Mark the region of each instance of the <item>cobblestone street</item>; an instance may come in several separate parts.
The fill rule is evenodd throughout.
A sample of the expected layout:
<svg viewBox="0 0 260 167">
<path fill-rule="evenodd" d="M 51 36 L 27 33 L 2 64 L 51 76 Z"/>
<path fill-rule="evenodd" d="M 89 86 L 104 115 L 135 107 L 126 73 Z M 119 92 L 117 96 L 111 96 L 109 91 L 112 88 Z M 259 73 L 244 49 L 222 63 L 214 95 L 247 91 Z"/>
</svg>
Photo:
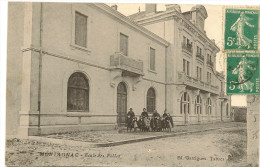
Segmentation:
<svg viewBox="0 0 260 167">
<path fill-rule="evenodd" d="M 246 166 L 246 124 L 240 123 L 235 123 L 233 128 L 225 128 L 217 130 L 213 130 L 201 133 L 191 134 L 160 139 L 128 144 L 112 147 L 107 147 L 93 148 L 70 146 L 47 143 L 24 139 L 11 139 L 7 140 L 6 155 L 6 161 L 7 165 L 12 166 L 30 165 L 35 166 L 46 166 L 50 165 L 59 166 L 88 166 L 99 165 L 122 166 L 176 166 L 180 167 L 193 166 L 215 166 L 219 167 L 226 166 Z M 108 131 L 106 136 L 115 136 L 114 134 Z M 130 136 L 134 134 L 127 134 L 123 133 L 125 135 Z M 102 132 L 90 132 L 93 134 Z M 133 135 L 142 135 L 138 133 Z M 145 134 L 150 136 L 150 133 Z M 115 140 L 115 137 L 110 140 Z"/>
</svg>

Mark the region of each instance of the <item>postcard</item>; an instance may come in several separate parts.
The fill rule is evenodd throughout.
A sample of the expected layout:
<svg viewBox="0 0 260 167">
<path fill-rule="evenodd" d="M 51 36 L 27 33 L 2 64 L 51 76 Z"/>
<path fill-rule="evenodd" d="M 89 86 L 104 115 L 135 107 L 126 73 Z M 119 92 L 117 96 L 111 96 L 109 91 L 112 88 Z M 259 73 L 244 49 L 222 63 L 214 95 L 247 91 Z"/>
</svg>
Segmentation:
<svg viewBox="0 0 260 167">
<path fill-rule="evenodd" d="M 259 6 L 247 6 L 160 4 L 83 3 L 63 2 L 9 2 L 8 9 L 6 124 L 6 166 L 162 166 L 185 167 L 258 166 L 259 150 L 259 69 L 260 60 L 259 43 Z"/>
</svg>

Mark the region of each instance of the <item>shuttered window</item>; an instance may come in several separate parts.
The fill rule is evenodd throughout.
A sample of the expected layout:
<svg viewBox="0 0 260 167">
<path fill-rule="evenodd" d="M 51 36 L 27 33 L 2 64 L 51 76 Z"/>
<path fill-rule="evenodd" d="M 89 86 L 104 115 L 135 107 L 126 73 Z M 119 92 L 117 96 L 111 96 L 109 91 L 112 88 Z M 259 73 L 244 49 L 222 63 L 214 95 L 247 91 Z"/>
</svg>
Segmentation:
<svg viewBox="0 0 260 167">
<path fill-rule="evenodd" d="M 155 70 L 155 49 L 151 48 L 150 49 L 150 70 L 156 71 Z"/>
<path fill-rule="evenodd" d="M 120 52 L 121 52 L 126 56 L 128 56 L 128 36 L 124 35 L 125 34 L 120 33 Z"/>
<path fill-rule="evenodd" d="M 87 47 L 87 16 L 84 15 L 78 12 L 76 12 L 75 15 L 75 44 L 76 44 L 83 47 Z"/>
</svg>

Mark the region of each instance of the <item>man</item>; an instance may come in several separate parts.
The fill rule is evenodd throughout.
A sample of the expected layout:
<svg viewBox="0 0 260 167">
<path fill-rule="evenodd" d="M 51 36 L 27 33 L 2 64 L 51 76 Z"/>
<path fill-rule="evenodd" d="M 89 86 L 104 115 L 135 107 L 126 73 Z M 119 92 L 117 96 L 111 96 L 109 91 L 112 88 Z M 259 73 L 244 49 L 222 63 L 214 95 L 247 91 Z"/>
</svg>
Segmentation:
<svg viewBox="0 0 260 167">
<path fill-rule="evenodd" d="M 160 115 L 157 111 L 158 110 L 154 110 L 153 116 L 154 118 L 158 117 L 159 119 Z"/>
<path fill-rule="evenodd" d="M 174 127 L 173 120 L 169 113 L 168 113 L 166 118 L 169 119 L 170 122 L 172 126 L 172 129 Z"/>
<path fill-rule="evenodd" d="M 143 108 L 143 112 L 141 113 L 141 117 L 148 117 L 148 111 L 147 113 L 146 108 Z"/>
<path fill-rule="evenodd" d="M 132 108 L 130 108 L 128 114 L 127 112 L 127 117 L 130 121 L 131 120 L 135 117 L 135 115 Z"/>
<path fill-rule="evenodd" d="M 166 118 L 168 114 L 167 115 L 167 110 L 165 109 L 163 116 L 164 120 Z"/>
</svg>

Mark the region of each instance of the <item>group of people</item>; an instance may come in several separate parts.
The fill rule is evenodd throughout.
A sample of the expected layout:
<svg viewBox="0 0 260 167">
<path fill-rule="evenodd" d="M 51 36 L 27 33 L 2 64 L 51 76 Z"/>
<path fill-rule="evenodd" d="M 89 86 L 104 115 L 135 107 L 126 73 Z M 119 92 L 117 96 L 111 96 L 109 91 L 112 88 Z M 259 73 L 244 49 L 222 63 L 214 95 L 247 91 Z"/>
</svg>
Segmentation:
<svg viewBox="0 0 260 167">
<path fill-rule="evenodd" d="M 127 114 L 127 128 L 134 128 L 135 132 L 137 127 L 141 129 L 139 130 L 143 130 L 143 126 L 145 126 L 146 127 L 144 131 L 151 129 L 154 131 L 160 131 L 164 129 L 169 129 L 173 128 L 174 124 L 173 125 L 173 120 L 170 114 L 165 110 L 163 115 L 162 116 L 161 118 L 160 114 L 156 111 L 158 110 L 154 110 L 153 115 L 152 113 L 151 119 L 146 109 L 147 108 L 143 108 L 143 112 L 141 114 L 139 118 L 139 120 L 138 121 L 132 108 L 130 108 Z M 148 125 L 146 124 L 149 124 L 149 127 L 147 127 Z"/>
</svg>

